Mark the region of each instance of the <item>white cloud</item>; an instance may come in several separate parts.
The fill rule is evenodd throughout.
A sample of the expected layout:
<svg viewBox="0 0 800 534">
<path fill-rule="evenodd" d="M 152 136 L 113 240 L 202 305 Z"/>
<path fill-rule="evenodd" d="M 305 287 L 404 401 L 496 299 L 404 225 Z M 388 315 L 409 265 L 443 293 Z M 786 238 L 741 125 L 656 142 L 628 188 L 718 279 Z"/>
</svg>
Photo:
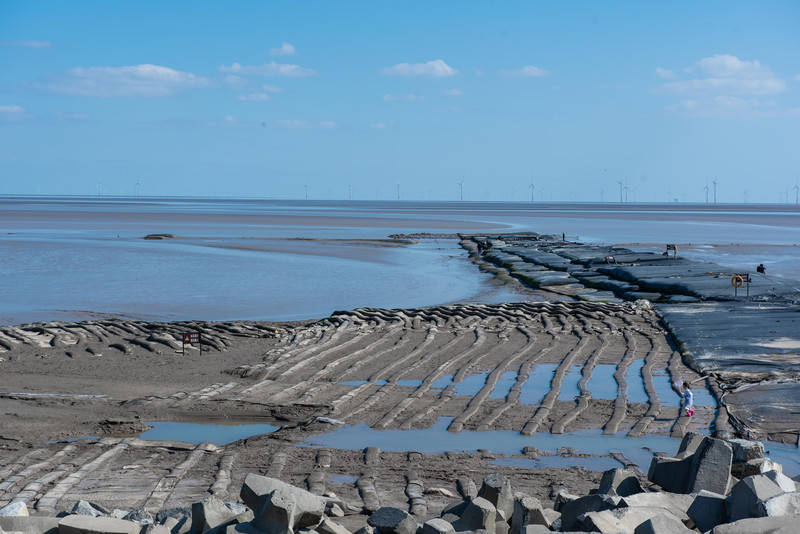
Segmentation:
<svg viewBox="0 0 800 534">
<path fill-rule="evenodd" d="M 448 96 L 460 96 L 464 94 L 461 90 L 454 88 L 450 89 L 444 90 L 444 94 Z"/>
<path fill-rule="evenodd" d="M 25 40 L 21 41 L 4 41 L 0 42 L 0 46 L 14 47 L 35 48 L 47 48 L 51 46 L 51 43 L 48 41 Z"/>
<path fill-rule="evenodd" d="M 257 102 L 266 101 L 271 99 L 271 94 L 276 93 L 281 91 L 281 88 L 271 85 L 263 85 L 260 91 L 252 93 L 239 95 L 237 100 L 244 101 L 253 102 Z"/>
<path fill-rule="evenodd" d="M 291 43 L 283 42 L 279 48 L 274 48 L 270 49 L 270 55 L 275 56 L 292 56 L 296 54 L 296 49 Z"/>
<path fill-rule="evenodd" d="M 76 96 L 114 97 L 119 96 L 140 96 L 151 97 L 171 95 L 181 90 L 209 86 L 210 82 L 204 77 L 158 65 L 144 64 L 135 66 L 74 68 L 62 74 L 51 76 L 35 84 L 35 87 L 52 92 Z"/>
<path fill-rule="evenodd" d="M 323 121 L 317 122 L 292 119 L 294 120 L 280 120 L 275 123 L 280 127 L 288 129 L 334 129 L 338 126 L 336 122 L 330 121 Z"/>
<path fill-rule="evenodd" d="M 385 94 L 382 99 L 387 102 L 398 101 L 415 101 L 422 100 L 424 97 L 414 94 Z"/>
<path fill-rule="evenodd" d="M 676 77 L 676 73 L 670 70 L 659 67 L 656 67 L 655 71 L 657 76 L 660 78 L 665 79 L 673 79 Z"/>
<path fill-rule="evenodd" d="M 445 61 L 439 59 L 421 63 L 414 63 L 416 64 L 402 63 L 381 70 L 385 75 L 409 76 L 440 77 L 447 77 L 455 75 L 458 71 L 449 66 Z"/>
<path fill-rule="evenodd" d="M 0 105 L 0 113 L 5 114 L 11 115 L 24 114 L 25 112 L 24 108 L 20 106 L 16 105 Z"/>
<path fill-rule="evenodd" d="M 305 68 L 298 65 L 290 64 L 283 64 L 273 61 L 262 65 L 242 65 L 236 62 L 229 66 L 222 65 L 219 70 L 222 72 L 246 75 L 277 76 L 290 77 L 305 77 L 315 75 L 315 70 Z"/>
<path fill-rule="evenodd" d="M 680 80 L 663 84 L 662 89 L 676 94 L 757 95 L 777 94 L 786 90 L 786 83 L 772 73 L 770 69 L 763 65 L 757 60 L 747 61 L 728 54 L 719 54 L 699 60 L 685 71 L 690 74 L 695 73 L 701 75 L 690 79 Z"/>
<path fill-rule="evenodd" d="M 540 68 L 532 65 L 528 65 L 517 69 L 501 71 L 502 74 L 509 76 L 532 77 L 544 77 L 550 75 L 549 71 Z"/>
<path fill-rule="evenodd" d="M 17 121 L 30 118 L 31 116 L 22 106 L 16 105 L 0 105 L 0 122 L 6 122 Z"/>
</svg>

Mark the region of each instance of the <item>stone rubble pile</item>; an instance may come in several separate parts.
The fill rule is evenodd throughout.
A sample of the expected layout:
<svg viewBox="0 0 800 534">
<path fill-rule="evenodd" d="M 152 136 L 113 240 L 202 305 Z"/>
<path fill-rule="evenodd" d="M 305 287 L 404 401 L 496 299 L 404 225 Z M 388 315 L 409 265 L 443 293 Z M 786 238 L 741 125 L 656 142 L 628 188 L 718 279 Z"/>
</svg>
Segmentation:
<svg viewBox="0 0 800 534">
<path fill-rule="evenodd" d="M 514 491 L 510 480 L 498 474 L 488 474 L 474 497 L 447 505 L 439 516 L 420 523 L 417 516 L 399 508 L 385 506 L 373 511 L 355 534 L 538 534 L 550 532 L 597 532 L 609 534 L 673 534 L 697 532 L 717 534 L 787 534 L 800 532 L 800 492 L 794 480 L 784 475 L 781 466 L 765 457 L 762 443 L 737 439 L 723 440 L 689 432 L 674 457 L 654 456 L 647 477 L 652 484 L 644 486 L 635 472 L 615 468 L 604 473 L 598 488 L 588 495 L 576 496 L 561 490 L 555 495 L 554 510 L 544 506 L 537 498 Z M 250 473 L 246 478 L 240 492 L 241 503 L 225 502 L 212 495 L 186 509 L 163 510 L 154 517 L 144 510 L 107 510 L 95 504 L 80 500 L 70 513 L 55 517 L 29 516 L 25 503 L 13 503 L 0 510 L 0 534 L 352 534 L 335 519 L 357 511 L 334 497 L 319 496 L 276 479 Z"/>
</svg>

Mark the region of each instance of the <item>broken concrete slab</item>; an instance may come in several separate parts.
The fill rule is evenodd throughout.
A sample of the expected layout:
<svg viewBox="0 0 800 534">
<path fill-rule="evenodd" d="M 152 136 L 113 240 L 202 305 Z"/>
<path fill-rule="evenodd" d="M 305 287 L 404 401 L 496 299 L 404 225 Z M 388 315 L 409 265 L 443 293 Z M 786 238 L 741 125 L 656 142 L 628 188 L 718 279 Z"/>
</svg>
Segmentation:
<svg viewBox="0 0 800 534">
<path fill-rule="evenodd" d="M 425 522 L 422 527 L 422 534 L 454 534 L 455 531 L 453 525 L 447 521 L 441 518 L 433 518 Z"/>
<path fill-rule="evenodd" d="M 6 516 L 17 517 L 24 517 L 29 516 L 28 510 L 26 504 L 23 502 L 13 502 L 0 509 L 0 517 Z"/>
<path fill-rule="evenodd" d="M 497 514 L 495 506 L 491 502 L 484 498 L 479 496 L 468 503 L 463 512 L 460 519 L 454 523 L 455 530 L 460 532 L 466 530 L 485 530 L 491 534 L 494 534 L 496 527 Z"/>
<path fill-rule="evenodd" d="M 630 508 L 621 508 L 596 512 L 589 512 L 584 515 L 581 521 L 581 527 L 586 531 L 608 534 L 633 533 L 637 527 L 646 521 L 660 515 L 664 515 L 682 524 L 681 521 L 667 510 L 662 508 L 644 507 L 632 507 Z"/>
<path fill-rule="evenodd" d="M 343 526 L 335 522 L 328 518 L 323 518 L 322 522 L 314 529 L 320 534 L 350 534 L 349 530 Z"/>
<path fill-rule="evenodd" d="M 240 495 L 243 501 L 253 512 L 254 516 L 253 523 L 257 528 L 270 532 L 287 532 L 291 534 L 294 530 L 317 525 L 321 520 L 324 514 L 326 501 L 321 497 L 273 478 L 250 473 L 246 477 L 241 489 Z"/>
<path fill-rule="evenodd" d="M 755 459 L 760 459 L 764 458 L 765 449 L 763 443 L 759 441 L 754 441 L 742 439 L 729 439 L 725 441 L 731 446 L 733 454 L 733 462 L 740 463 Z"/>
<path fill-rule="evenodd" d="M 518 497 L 514 500 L 514 509 L 511 519 L 511 534 L 521 534 L 524 527 L 530 524 L 538 524 L 549 525 L 546 521 L 542 511 L 542 506 L 540 501 L 534 497 L 526 496 Z"/>
<path fill-rule="evenodd" d="M 663 514 L 659 514 L 641 523 L 635 529 L 633 534 L 672 534 L 693 533 L 694 531 L 689 529 L 680 521 L 672 517 Z"/>
<path fill-rule="evenodd" d="M 104 516 L 109 515 L 103 511 L 99 508 L 85 500 L 80 500 L 76 502 L 71 511 L 72 514 L 81 515 L 85 515 L 95 517 Z"/>
<path fill-rule="evenodd" d="M 688 484 L 686 488 L 686 493 L 695 493 L 704 490 L 725 494 L 729 487 L 731 467 L 733 455 L 731 446 L 723 440 L 714 438 L 706 437 L 701 443 L 692 458 L 692 465 L 690 470 Z"/>
<path fill-rule="evenodd" d="M 563 504 L 560 509 L 561 515 L 561 530 L 572 530 L 580 525 L 580 517 L 590 512 L 597 512 L 616 508 L 622 500 L 621 497 L 605 495 L 595 494 L 581 497 Z"/>
<path fill-rule="evenodd" d="M 793 481 L 784 475 L 774 472 L 751 476 L 743 479 L 733 487 L 728 502 L 729 520 L 733 522 L 741 519 L 761 516 L 761 503 L 777 495 L 795 490 Z"/>
<path fill-rule="evenodd" d="M 703 490 L 697 494 L 687 512 L 688 515 L 703 532 L 710 530 L 716 526 L 727 521 L 728 515 L 726 504 L 726 497 L 723 495 Z"/>
<path fill-rule="evenodd" d="M 604 472 L 598 488 L 597 493 L 602 494 L 614 494 L 625 497 L 638 493 L 642 493 L 644 491 L 638 478 L 634 472 L 629 470 L 616 468 Z"/>
<path fill-rule="evenodd" d="M 505 519 L 510 519 L 514 511 L 515 504 L 513 491 L 510 480 L 498 473 L 491 473 L 485 477 L 477 496 L 481 497 L 491 502 L 495 509 L 502 513 Z"/>
<path fill-rule="evenodd" d="M 417 521 L 408 513 L 398 508 L 390 507 L 381 507 L 368 518 L 367 524 L 372 527 L 380 534 L 415 534 L 418 528 Z"/>
<path fill-rule="evenodd" d="M 800 492 L 789 492 L 777 495 L 765 501 L 759 502 L 759 515 L 765 517 L 788 516 L 795 515 L 800 517 Z M 800 530 L 800 523 L 798 527 Z"/>
<path fill-rule="evenodd" d="M 96 517 L 80 515 L 68 515 L 60 520 L 58 524 L 59 534 L 139 534 L 142 528 L 140 524 L 129 521 L 107 517 Z"/>
<path fill-rule="evenodd" d="M 689 520 L 688 511 L 694 500 L 693 495 L 661 492 L 653 492 L 651 493 L 641 493 L 628 496 L 621 499 L 618 507 L 660 508 L 668 510 L 673 515 L 682 520 Z"/>
<path fill-rule="evenodd" d="M 789 516 L 785 517 L 767 517 L 742 519 L 734 522 L 717 526 L 710 532 L 713 534 L 797 534 L 800 521 L 799 516 Z"/>
<path fill-rule="evenodd" d="M 8 533 L 37 534 L 57 534 L 60 518 L 37 516 L 0 516 L 0 528 Z"/>
<path fill-rule="evenodd" d="M 210 496 L 205 499 L 192 505 L 191 524 L 190 534 L 202 534 L 211 531 L 215 531 L 233 523 L 235 519 L 241 512 L 240 510 L 233 510 L 229 507 L 220 499 L 214 496 Z"/>
</svg>

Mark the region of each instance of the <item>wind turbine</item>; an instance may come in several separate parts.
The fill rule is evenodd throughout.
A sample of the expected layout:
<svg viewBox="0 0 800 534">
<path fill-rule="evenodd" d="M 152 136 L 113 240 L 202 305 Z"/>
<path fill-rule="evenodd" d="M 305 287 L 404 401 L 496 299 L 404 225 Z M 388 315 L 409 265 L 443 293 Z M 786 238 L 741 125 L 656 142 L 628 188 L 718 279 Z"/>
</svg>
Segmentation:
<svg viewBox="0 0 800 534">
<path fill-rule="evenodd" d="M 717 186 L 718 182 L 716 180 L 712 180 L 713 188 L 713 198 L 714 204 L 717 204 Z"/>
<path fill-rule="evenodd" d="M 136 184 L 136 196 L 139 197 L 140 197 L 141 181 L 137 181 Z"/>
<path fill-rule="evenodd" d="M 704 188 L 705 196 L 705 204 L 708 204 L 709 202 L 709 187 L 707 183 L 706 184 Z"/>
<path fill-rule="evenodd" d="M 463 201 L 463 180 L 460 181 L 456 184 L 459 185 L 460 189 L 460 201 Z"/>
<path fill-rule="evenodd" d="M 400 198 L 400 184 L 397 184 L 397 199 L 399 202 Z"/>
<path fill-rule="evenodd" d="M 304 185 L 305 193 L 305 200 L 308 200 L 308 185 Z"/>
<path fill-rule="evenodd" d="M 531 194 L 531 198 L 530 202 L 532 203 L 534 202 L 534 198 L 535 186 L 533 182 L 531 182 L 529 186 L 529 187 Z"/>
<path fill-rule="evenodd" d="M 623 190 L 625 186 L 624 185 L 622 181 L 617 180 L 617 184 L 619 185 L 620 195 L 620 203 L 623 203 Z"/>
<path fill-rule="evenodd" d="M 797 183 L 792 189 L 795 191 L 796 195 L 796 205 L 800 205 L 800 185 L 799 187 Z"/>
</svg>

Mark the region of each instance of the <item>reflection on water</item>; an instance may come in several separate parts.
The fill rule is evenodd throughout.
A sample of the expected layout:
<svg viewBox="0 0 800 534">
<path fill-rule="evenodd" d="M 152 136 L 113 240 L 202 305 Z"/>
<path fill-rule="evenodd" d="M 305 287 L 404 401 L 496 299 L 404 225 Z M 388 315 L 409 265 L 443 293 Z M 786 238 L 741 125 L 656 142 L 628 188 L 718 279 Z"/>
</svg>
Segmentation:
<svg viewBox="0 0 800 534">
<path fill-rule="evenodd" d="M 505 399 L 516 381 L 517 373 L 516 371 L 507 371 L 502 374 L 498 380 L 492 392 L 489 396 L 489 398 L 500 399 Z"/>
</svg>

